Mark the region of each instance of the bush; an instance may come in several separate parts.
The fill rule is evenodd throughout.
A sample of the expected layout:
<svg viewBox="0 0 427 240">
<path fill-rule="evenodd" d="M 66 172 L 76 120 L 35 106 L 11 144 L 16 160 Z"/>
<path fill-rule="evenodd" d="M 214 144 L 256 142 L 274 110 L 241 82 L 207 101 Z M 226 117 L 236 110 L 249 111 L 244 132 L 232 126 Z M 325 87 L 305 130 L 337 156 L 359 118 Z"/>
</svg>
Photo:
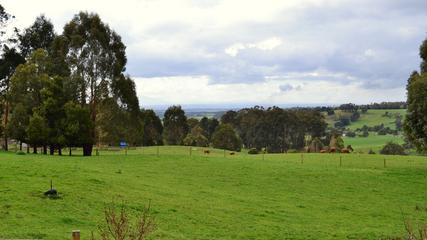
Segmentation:
<svg viewBox="0 0 427 240">
<path fill-rule="evenodd" d="M 22 151 L 19 151 L 15 153 L 18 155 L 25 155 L 26 153 Z"/>
<path fill-rule="evenodd" d="M 389 142 L 382 148 L 384 149 L 381 149 L 380 153 L 386 155 L 406 155 L 404 147 L 396 143 L 390 142 Z"/>
<path fill-rule="evenodd" d="M 348 131 L 346 134 L 347 137 L 353 137 L 351 138 L 356 137 L 356 133 L 351 131 Z"/>
<path fill-rule="evenodd" d="M 369 154 L 376 154 L 375 151 L 374 152 L 371 148 L 368 153 Z"/>
<path fill-rule="evenodd" d="M 257 154 L 260 152 L 255 148 L 251 148 L 248 152 L 248 154 Z"/>
<path fill-rule="evenodd" d="M 378 135 L 386 135 L 387 133 L 387 129 L 385 128 L 383 128 L 378 131 Z"/>
</svg>

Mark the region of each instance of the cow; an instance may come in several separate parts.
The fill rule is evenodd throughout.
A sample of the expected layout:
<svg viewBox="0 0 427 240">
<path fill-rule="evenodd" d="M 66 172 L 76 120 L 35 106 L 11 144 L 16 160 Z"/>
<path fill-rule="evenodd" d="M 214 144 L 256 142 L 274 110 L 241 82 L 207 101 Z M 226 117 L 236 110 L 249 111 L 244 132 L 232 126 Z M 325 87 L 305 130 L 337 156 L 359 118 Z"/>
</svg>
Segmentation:
<svg viewBox="0 0 427 240">
<path fill-rule="evenodd" d="M 208 154 L 210 154 L 210 150 L 204 150 L 204 154 L 210 155 Z"/>
<path fill-rule="evenodd" d="M 336 148 L 335 147 L 331 147 L 329 151 L 329 153 L 335 153 L 336 152 Z"/>
<path fill-rule="evenodd" d="M 341 153 L 346 153 L 346 154 L 350 153 L 350 150 L 346 148 L 343 148 L 341 151 Z"/>
<path fill-rule="evenodd" d="M 323 150 L 325 149 L 321 150 L 320 149 L 320 153 L 327 153 L 327 150 Z"/>
<path fill-rule="evenodd" d="M 229 155 L 235 155 L 235 152 L 230 152 Z"/>
</svg>

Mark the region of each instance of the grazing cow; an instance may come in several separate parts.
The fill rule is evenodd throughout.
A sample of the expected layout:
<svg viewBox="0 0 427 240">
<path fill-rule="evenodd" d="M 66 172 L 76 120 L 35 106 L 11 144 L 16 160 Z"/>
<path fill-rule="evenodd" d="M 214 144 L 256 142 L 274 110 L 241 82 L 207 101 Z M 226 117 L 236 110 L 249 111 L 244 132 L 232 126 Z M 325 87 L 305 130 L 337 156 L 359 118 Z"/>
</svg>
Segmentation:
<svg viewBox="0 0 427 240">
<path fill-rule="evenodd" d="M 327 150 L 320 150 L 320 153 L 327 153 Z"/>
<path fill-rule="evenodd" d="M 350 150 L 346 148 L 343 148 L 341 151 L 341 153 L 346 153 L 346 154 L 350 153 Z"/>
<path fill-rule="evenodd" d="M 348 145 L 347 148 L 350 152 L 353 152 L 354 150 L 351 145 Z"/>
<path fill-rule="evenodd" d="M 210 150 L 204 150 L 204 154 L 208 154 L 209 155 L 210 154 Z"/>
<path fill-rule="evenodd" d="M 336 148 L 335 147 L 331 147 L 329 151 L 329 153 L 335 153 L 336 152 Z"/>
<path fill-rule="evenodd" d="M 235 155 L 235 152 L 230 152 L 229 155 Z"/>
</svg>

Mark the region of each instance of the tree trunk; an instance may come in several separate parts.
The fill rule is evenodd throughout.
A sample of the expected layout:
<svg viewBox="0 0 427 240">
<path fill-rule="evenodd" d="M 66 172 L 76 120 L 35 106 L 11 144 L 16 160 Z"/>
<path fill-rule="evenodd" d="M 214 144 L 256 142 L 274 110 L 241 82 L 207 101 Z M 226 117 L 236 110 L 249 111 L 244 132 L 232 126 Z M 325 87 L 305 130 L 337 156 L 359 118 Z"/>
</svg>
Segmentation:
<svg viewBox="0 0 427 240">
<path fill-rule="evenodd" d="M 58 147 L 58 155 L 62 155 L 62 148 L 60 147 Z"/>
<path fill-rule="evenodd" d="M 69 147 L 69 156 L 72 156 L 72 149 L 73 148 Z"/>
<path fill-rule="evenodd" d="M 20 145 L 20 151 L 22 151 L 22 143 L 21 141 L 19 147 Z"/>
<path fill-rule="evenodd" d="M 54 155 L 54 150 L 55 150 L 53 145 L 50 145 L 49 149 L 50 153 L 50 155 Z"/>
<path fill-rule="evenodd" d="M 28 143 L 27 144 L 27 153 L 31 152 L 30 151 L 30 147 Z"/>
<path fill-rule="evenodd" d="M 43 147 L 43 154 L 46 155 L 47 155 L 47 147 L 45 144 Z"/>
<path fill-rule="evenodd" d="M 37 154 L 37 147 L 35 146 L 33 146 L 33 153 L 36 154 Z"/>
<path fill-rule="evenodd" d="M 4 117 L 5 115 L 4 122 L 4 146 L 3 146 L 5 151 L 8 151 L 8 137 L 6 131 L 7 126 L 8 122 L 9 106 L 8 100 L 7 102 L 6 100 L 5 107 L 5 113 Z"/>
<path fill-rule="evenodd" d="M 92 152 L 93 145 L 91 144 L 86 144 L 84 145 L 83 146 L 83 156 L 91 156 Z"/>
</svg>

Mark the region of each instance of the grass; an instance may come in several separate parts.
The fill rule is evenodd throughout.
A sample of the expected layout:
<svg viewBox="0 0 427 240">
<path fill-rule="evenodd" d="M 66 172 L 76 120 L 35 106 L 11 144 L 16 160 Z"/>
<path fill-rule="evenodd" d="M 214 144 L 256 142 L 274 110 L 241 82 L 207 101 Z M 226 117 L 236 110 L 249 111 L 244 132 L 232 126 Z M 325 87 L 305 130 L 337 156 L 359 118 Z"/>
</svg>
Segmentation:
<svg viewBox="0 0 427 240">
<path fill-rule="evenodd" d="M 345 143 L 346 147 L 348 145 L 352 145 L 353 148 L 357 151 L 361 151 L 365 153 L 366 153 L 371 149 L 377 153 L 381 150 L 386 143 L 391 141 L 399 144 L 403 144 L 404 142 L 402 136 L 398 135 L 397 136 L 391 135 L 376 135 L 376 133 L 372 132 L 371 132 L 369 136 L 365 138 L 366 137 L 353 137 L 355 138 L 348 137 L 344 137 L 343 139 Z"/>
<path fill-rule="evenodd" d="M 404 143 L 403 136 L 401 135 L 396 136 L 388 134 L 389 135 L 378 135 L 374 132 L 370 132 L 369 137 L 358 137 L 352 138 L 348 137 L 344 137 L 345 145 L 351 145 L 357 151 L 367 152 L 371 149 L 377 153 L 387 142 L 392 141 L 396 143 L 400 144 Z M 392 129 L 396 129 L 394 117 L 390 118 L 384 116 L 385 112 L 388 112 L 394 115 L 398 113 L 402 116 L 405 116 L 406 112 L 406 109 L 389 109 L 381 110 L 371 109 L 366 113 L 361 115 L 361 117 L 356 121 L 351 123 L 347 128 L 353 131 L 366 125 L 372 127 L 376 125 L 384 124 L 385 127 L 389 127 Z M 326 116 L 325 119 L 329 126 L 333 126 L 335 121 L 335 115 L 330 116 Z M 339 114 L 340 112 L 338 109 L 335 114 Z"/>
<path fill-rule="evenodd" d="M 332 154 L 305 154 L 301 164 L 301 154 L 277 154 L 261 155 L 249 155 L 242 153 L 232 156 L 220 150 L 212 150 L 211 155 L 204 155 L 201 148 L 191 150 L 187 147 L 159 147 L 159 157 L 155 147 L 127 151 L 102 151 L 99 157 L 20 155 L 12 153 L 0 153 L 0 238 L 69 239 L 71 230 L 79 228 L 82 232 L 82 239 L 88 239 L 89 233 L 102 221 L 104 205 L 112 201 L 123 202 L 135 215 L 150 199 L 159 228 L 153 239 L 377 239 L 388 236 L 400 236 L 404 234 L 403 212 L 407 217 L 417 221 L 425 221 L 427 217 L 427 193 L 425 189 L 427 182 L 427 158 L 414 156 L 386 156 L 387 164 L 384 169 L 384 156 L 357 154 L 344 155 Z M 51 178 L 60 195 L 59 199 L 43 198 L 43 192 L 49 188 Z"/>
</svg>

